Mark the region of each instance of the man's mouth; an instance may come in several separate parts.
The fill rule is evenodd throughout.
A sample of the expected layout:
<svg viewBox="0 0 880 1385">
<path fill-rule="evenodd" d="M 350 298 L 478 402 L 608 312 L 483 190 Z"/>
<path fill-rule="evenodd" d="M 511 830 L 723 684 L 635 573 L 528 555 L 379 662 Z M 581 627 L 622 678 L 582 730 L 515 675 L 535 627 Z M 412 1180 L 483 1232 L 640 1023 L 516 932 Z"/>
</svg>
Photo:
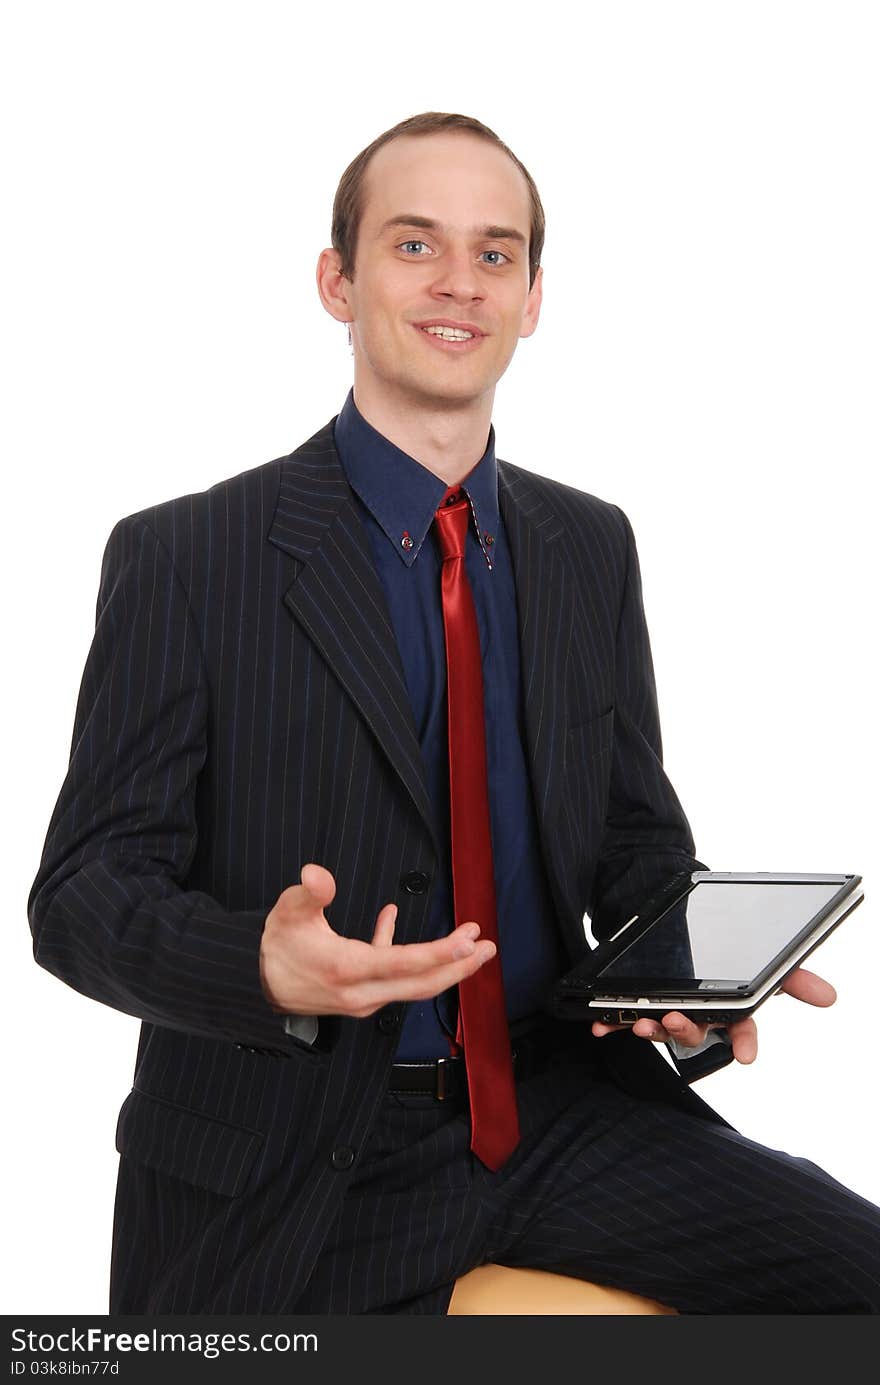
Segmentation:
<svg viewBox="0 0 880 1385">
<path fill-rule="evenodd" d="M 475 327 L 456 326 L 443 323 L 412 324 L 436 346 L 445 350 L 451 350 L 459 353 L 475 348 L 486 335 Z"/>
</svg>

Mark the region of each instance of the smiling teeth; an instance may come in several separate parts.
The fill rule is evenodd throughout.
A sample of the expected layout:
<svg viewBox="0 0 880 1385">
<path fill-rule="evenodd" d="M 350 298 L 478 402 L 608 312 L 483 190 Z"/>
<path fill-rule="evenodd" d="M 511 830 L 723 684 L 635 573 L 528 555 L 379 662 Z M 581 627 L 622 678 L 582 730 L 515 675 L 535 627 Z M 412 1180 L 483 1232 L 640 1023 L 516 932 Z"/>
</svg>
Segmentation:
<svg viewBox="0 0 880 1385">
<path fill-rule="evenodd" d="M 422 329 L 430 334 L 440 336 L 450 340 L 464 340 L 472 338 L 474 334 L 462 329 L 457 329 L 438 326 L 430 326 Z"/>
</svg>

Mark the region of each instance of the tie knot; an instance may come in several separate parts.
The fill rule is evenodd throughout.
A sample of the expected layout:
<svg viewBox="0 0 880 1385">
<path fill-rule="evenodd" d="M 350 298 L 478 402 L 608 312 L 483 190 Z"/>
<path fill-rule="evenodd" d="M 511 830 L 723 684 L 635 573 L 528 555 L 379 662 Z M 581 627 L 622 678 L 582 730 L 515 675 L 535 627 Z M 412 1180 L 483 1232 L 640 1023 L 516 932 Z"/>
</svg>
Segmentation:
<svg viewBox="0 0 880 1385">
<path fill-rule="evenodd" d="M 459 487 L 450 487 L 435 513 L 435 526 L 442 559 L 463 557 L 469 517 L 469 504 L 464 490 Z"/>
</svg>

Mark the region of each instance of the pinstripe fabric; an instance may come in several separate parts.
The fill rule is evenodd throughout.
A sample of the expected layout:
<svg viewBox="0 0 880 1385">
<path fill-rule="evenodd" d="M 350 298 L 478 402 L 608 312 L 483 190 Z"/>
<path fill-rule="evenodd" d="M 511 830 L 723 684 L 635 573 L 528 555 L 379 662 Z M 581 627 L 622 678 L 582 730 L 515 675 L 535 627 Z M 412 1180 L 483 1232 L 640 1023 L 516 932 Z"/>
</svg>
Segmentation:
<svg viewBox="0 0 880 1385">
<path fill-rule="evenodd" d="M 338 881 L 327 919 L 343 935 L 368 939 L 382 904 L 398 902 L 397 940 L 422 938 L 431 898 L 402 890 L 402 876 L 435 867 L 437 840 L 399 654 L 366 537 L 333 445 L 331 421 L 291 455 L 120 520 L 109 537 L 102 567 L 95 628 L 77 703 L 70 758 L 28 904 L 36 961 L 84 994 L 142 1019 L 133 1086 L 118 1119 L 120 1162 L 111 1281 L 112 1312 L 285 1312 L 303 1290 L 383 1101 L 402 1005 L 369 1019 L 322 1018 L 315 1048 L 286 1033 L 259 987 L 259 942 L 266 913 L 308 860 L 326 864 Z M 499 460 L 499 497 L 515 571 L 528 744 L 541 837 L 561 935 L 571 962 L 584 951 L 583 912 L 598 932 L 609 931 L 633 898 L 672 870 L 695 867 L 690 830 L 662 766 L 654 685 L 632 532 L 619 508 Z M 602 1055 L 617 1082 L 723 1124 L 648 1044 L 628 1038 Z"/>
<path fill-rule="evenodd" d="M 365 1155 L 296 1312 L 445 1314 L 457 1276 L 486 1261 L 556 1272 L 644 1294 L 688 1313 L 875 1313 L 880 1311 L 880 1211 L 809 1162 L 756 1144 L 728 1127 L 676 1111 L 667 1103 L 631 1097 L 612 1084 L 575 1049 L 564 1048 L 539 1072 L 518 1086 L 523 1135 L 519 1149 L 498 1174 L 492 1175 L 468 1154 L 469 1126 L 464 1100 L 451 1107 L 423 1097 L 387 1098 L 370 1135 Z"/>
</svg>

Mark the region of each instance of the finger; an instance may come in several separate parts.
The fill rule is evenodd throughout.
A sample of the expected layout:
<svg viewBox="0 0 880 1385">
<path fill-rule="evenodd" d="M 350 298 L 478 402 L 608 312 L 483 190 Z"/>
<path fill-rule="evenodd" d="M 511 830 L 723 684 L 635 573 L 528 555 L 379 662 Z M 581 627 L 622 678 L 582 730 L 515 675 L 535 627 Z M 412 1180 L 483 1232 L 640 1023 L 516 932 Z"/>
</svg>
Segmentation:
<svg viewBox="0 0 880 1385">
<path fill-rule="evenodd" d="M 378 915 L 372 941 L 373 945 L 379 947 L 387 947 L 392 944 L 395 926 L 398 913 L 398 907 L 396 903 L 392 902 L 383 907 Z"/>
<path fill-rule="evenodd" d="M 595 1036 L 601 1037 L 609 1033 L 632 1028 L 631 1024 L 609 1024 L 599 1021 L 594 1021 L 592 1025 L 592 1032 Z"/>
<path fill-rule="evenodd" d="M 609 1024 L 599 1021 L 594 1021 L 592 1025 L 592 1033 L 599 1038 L 609 1033 L 624 1030 L 630 1030 L 641 1038 L 658 1038 L 666 1040 L 669 1036 L 659 1023 L 643 1017 L 637 1021 L 631 1023 L 617 1024 Z"/>
<path fill-rule="evenodd" d="M 811 1005 L 822 1007 L 831 1006 L 837 999 L 836 991 L 830 983 L 811 971 L 799 967 L 784 980 L 780 988 L 784 992 Z"/>
<path fill-rule="evenodd" d="M 708 1025 L 694 1022 L 678 1012 L 671 1012 L 663 1017 L 662 1026 L 664 1033 L 664 1037 L 673 1039 L 677 1042 L 689 1047 L 695 1047 L 700 1045 L 704 1042 L 707 1035 Z"/>
<path fill-rule="evenodd" d="M 473 954 L 463 959 L 411 974 L 364 980 L 351 988 L 358 1009 L 372 1010 L 392 1002 L 431 998 L 460 983 L 496 955 L 495 945 L 486 939 L 475 946 Z M 387 950 L 386 956 L 392 955 L 396 948 Z"/>
<path fill-rule="evenodd" d="M 364 982 L 425 977 L 438 968 L 473 957 L 477 946 L 478 924 L 471 922 L 462 925 L 444 938 L 429 942 L 398 944 L 389 949 L 373 949 L 358 960 L 363 969 L 360 979 Z M 492 957 L 497 949 L 490 940 L 480 940 L 479 947 L 491 949 L 487 955 Z"/>
<path fill-rule="evenodd" d="M 754 1020 L 749 1017 L 739 1021 L 733 1022 L 727 1026 L 731 1038 L 733 1056 L 740 1063 L 748 1064 L 754 1061 L 757 1055 L 758 1044 L 757 1039 L 757 1028 Z"/>
<path fill-rule="evenodd" d="M 638 1037 L 648 1039 L 669 1038 L 661 1023 L 643 1015 L 633 1026 L 633 1031 Z"/>
<path fill-rule="evenodd" d="M 662 1018 L 662 1022 L 644 1016 L 631 1024 L 607 1024 L 597 1021 L 592 1024 L 592 1033 L 598 1037 L 623 1029 L 630 1029 L 637 1037 L 667 1042 L 670 1038 L 686 1046 L 698 1046 L 704 1042 L 709 1026 L 694 1023 L 677 1012 L 672 1012 Z"/>
</svg>

